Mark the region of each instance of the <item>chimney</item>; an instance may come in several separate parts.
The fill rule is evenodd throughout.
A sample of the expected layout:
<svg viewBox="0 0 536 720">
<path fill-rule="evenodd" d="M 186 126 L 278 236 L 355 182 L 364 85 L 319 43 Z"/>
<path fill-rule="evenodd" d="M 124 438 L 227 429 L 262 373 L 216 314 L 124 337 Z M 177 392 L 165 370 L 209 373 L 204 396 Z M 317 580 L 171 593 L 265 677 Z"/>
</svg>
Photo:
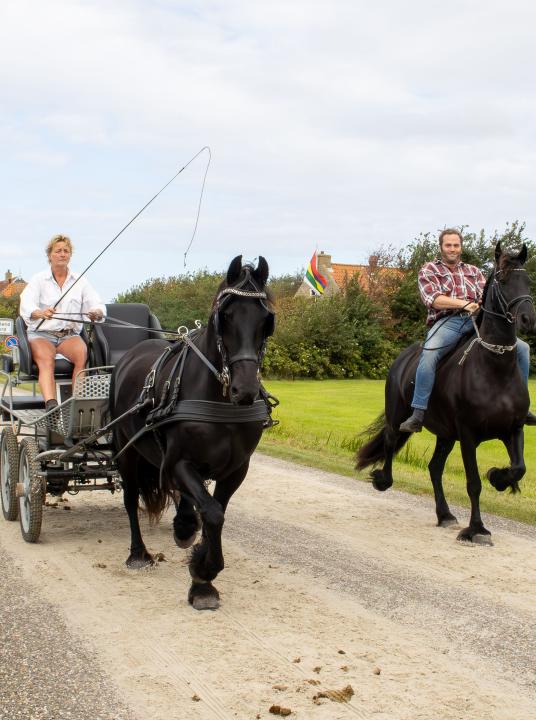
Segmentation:
<svg viewBox="0 0 536 720">
<path fill-rule="evenodd" d="M 322 250 L 317 256 L 318 269 L 321 274 L 325 274 L 331 270 L 331 255 L 325 253 Z"/>
<path fill-rule="evenodd" d="M 8 284 L 12 282 L 13 282 L 14 277 L 10 270 L 9 271 L 9 268 L 5 274 L 5 280 Z"/>
</svg>

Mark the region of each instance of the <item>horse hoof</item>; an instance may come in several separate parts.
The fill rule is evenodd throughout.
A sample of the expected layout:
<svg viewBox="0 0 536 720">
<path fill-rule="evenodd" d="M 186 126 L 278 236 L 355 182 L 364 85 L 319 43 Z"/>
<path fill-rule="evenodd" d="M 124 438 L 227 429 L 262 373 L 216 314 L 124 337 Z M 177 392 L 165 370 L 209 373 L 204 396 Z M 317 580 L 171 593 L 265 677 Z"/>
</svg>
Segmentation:
<svg viewBox="0 0 536 720">
<path fill-rule="evenodd" d="M 128 569 L 137 570 L 155 566 L 155 560 L 149 555 L 142 558 L 138 557 L 138 558 L 129 557 L 126 561 L 126 565 Z"/>
<path fill-rule="evenodd" d="M 457 541 L 462 543 L 474 545 L 481 545 L 492 546 L 491 534 L 480 533 L 470 534 L 466 531 L 461 531 L 457 537 Z"/>
<path fill-rule="evenodd" d="M 384 474 L 381 469 L 376 469 L 371 472 L 370 476 L 374 489 L 378 491 L 383 492 L 390 488 L 392 485 L 392 480 L 386 479 Z"/>
<path fill-rule="evenodd" d="M 174 539 L 177 546 L 182 549 L 186 549 L 190 547 L 194 543 L 197 536 L 197 532 L 194 532 L 190 537 L 186 539 L 182 539 L 178 538 L 176 534 L 174 534 Z"/>
<path fill-rule="evenodd" d="M 457 518 L 453 516 L 454 517 L 445 518 L 439 521 L 438 522 L 438 527 L 447 528 L 459 525 Z"/>
<path fill-rule="evenodd" d="M 197 610 L 215 610 L 219 608 L 219 601 L 217 597 L 211 596 L 206 596 L 204 597 L 197 597 L 193 598 L 192 603 L 192 607 Z"/>
<path fill-rule="evenodd" d="M 194 609 L 199 610 L 216 610 L 220 604 L 219 599 L 219 594 L 216 588 L 211 583 L 207 582 L 208 583 L 192 583 L 189 591 L 188 600 Z"/>
</svg>

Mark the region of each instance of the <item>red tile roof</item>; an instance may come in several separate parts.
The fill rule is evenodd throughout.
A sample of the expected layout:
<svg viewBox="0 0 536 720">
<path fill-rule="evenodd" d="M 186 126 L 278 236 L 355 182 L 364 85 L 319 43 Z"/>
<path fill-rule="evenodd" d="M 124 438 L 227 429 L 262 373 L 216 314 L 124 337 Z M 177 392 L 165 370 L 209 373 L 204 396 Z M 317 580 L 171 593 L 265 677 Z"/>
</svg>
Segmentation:
<svg viewBox="0 0 536 720">
<path fill-rule="evenodd" d="M 0 281 L 0 296 L 7 298 L 16 296 L 21 294 L 25 287 L 27 283 L 20 279 L 16 279 L 12 281 Z"/>
<path fill-rule="evenodd" d="M 370 281 L 371 277 L 386 276 L 399 276 L 401 272 L 398 268 L 382 267 L 372 269 L 369 265 L 332 263 L 333 277 L 339 288 L 343 289 L 354 276 L 356 276 L 363 291 L 369 292 L 370 288 Z"/>
</svg>

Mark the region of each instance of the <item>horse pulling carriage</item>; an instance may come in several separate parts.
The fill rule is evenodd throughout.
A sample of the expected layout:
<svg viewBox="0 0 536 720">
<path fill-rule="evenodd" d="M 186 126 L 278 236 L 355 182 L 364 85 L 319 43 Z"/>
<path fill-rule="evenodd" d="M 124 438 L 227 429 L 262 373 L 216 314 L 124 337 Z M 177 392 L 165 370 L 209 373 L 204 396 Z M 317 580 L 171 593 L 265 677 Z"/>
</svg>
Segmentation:
<svg viewBox="0 0 536 720">
<path fill-rule="evenodd" d="M 121 324 L 95 324 L 91 329 L 89 367 L 77 376 L 71 397 L 64 399 L 61 394 L 73 368 L 64 360 L 56 363 L 55 375 L 60 405 L 46 413 L 42 397 L 17 395 L 11 375 L 5 372 L 0 407 L 3 423 L 0 439 L 0 475 L 2 511 L 6 520 L 20 519 L 22 535 L 28 543 L 39 540 L 45 496 L 99 489 L 122 490 L 131 528 L 131 551 L 126 565 L 135 569 L 154 563 L 143 542 L 137 516 L 140 497 L 149 516 L 157 519 L 171 501 L 177 510 L 173 523 L 174 539 L 181 548 L 193 545 L 198 529 L 202 529 L 201 541 L 194 547 L 189 566 L 192 579 L 188 600 L 197 609 L 213 609 L 219 606 L 219 594 L 211 582 L 224 567 L 221 534 L 227 504 L 244 479 L 253 453 L 265 427 L 272 424 L 270 414 L 275 401 L 263 388 L 259 376 L 267 339 L 274 329 L 274 311 L 265 287 L 269 268 L 262 256 L 257 268 L 242 264 L 240 255 L 233 260 L 215 298 L 208 327 L 190 333 L 183 327 L 176 342 L 166 340 L 156 317 L 142 304 L 107 305 L 108 316 Z M 35 380 L 37 376 L 23 322 L 19 317 L 16 328 L 20 343 L 19 380 Z M 215 482 L 212 495 L 206 487 L 209 479 Z"/>
</svg>

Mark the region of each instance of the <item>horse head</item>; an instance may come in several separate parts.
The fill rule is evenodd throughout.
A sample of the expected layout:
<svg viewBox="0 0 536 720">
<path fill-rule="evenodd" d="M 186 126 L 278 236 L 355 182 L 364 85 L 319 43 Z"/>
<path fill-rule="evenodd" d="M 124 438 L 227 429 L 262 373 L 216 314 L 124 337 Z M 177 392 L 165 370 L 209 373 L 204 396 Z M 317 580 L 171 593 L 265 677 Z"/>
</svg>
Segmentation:
<svg viewBox="0 0 536 720">
<path fill-rule="evenodd" d="M 212 316 L 218 348 L 223 361 L 223 374 L 228 376 L 230 399 L 233 404 L 246 405 L 252 404 L 258 397 L 260 388 L 260 367 L 264 356 L 267 338 L 274 332 L 275 316 L 272 301 L 266 287 L 269 271 L 268 265 L 264 257 L 260 256 L 257 268 L 250 264 L 242 265 L 242 256 L 237 256 L 230 263 L 225 280 L 220 286 L 214 303 Z"/>
<path fill-rule="evenodd" d="M 494 306 L 495 314 L 502 315 L 509 323 L 515 323 L 517 329 L 523 332 L 532 331 L 536 325 L 536 315 L 530 291 L 530 278 L 524 266 L 527 258 L 527 248 L 524 243 L 518 254 L 503 252 L 499 241 L 495 250 L 495 268 L 491 278 L 491 300 Z"/>
</svg>

